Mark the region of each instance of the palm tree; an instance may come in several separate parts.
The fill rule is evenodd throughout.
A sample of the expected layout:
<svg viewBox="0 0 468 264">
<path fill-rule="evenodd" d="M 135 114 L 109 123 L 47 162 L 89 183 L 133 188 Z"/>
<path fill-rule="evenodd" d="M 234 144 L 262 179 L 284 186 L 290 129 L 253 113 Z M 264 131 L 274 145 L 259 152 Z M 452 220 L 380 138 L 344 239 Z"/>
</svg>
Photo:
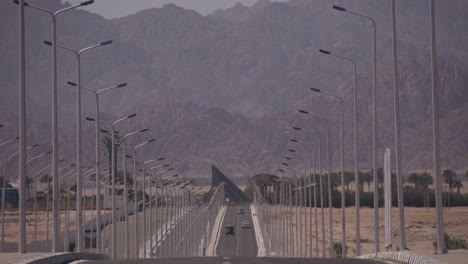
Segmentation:
<svg viewBox="0 0 468 264">
<path fill-rule="evenodd" d="M 349 191 L 349 187 L 350 183 L 351 183 L 355 180 L 354 175 L 354 173 L 352 172 L 345 171 L 344 173 L 344 177 L 346 189 L 346 191 Z"/>
<path fill-rule="evenodd" d="M 10 182 L 9 180 L 6 180 L 5 188 L 13 188 L 13 187 Z M 3 189 L 4 177 L 2 176 L 0 176 L 0 187 L 2 187 Z"/>
<path fill-rule="evenodd" d="M 107 135 L 102 141 L 103 146 L 107 153 L 109 165 L 109 173 L 112 174 L 112 140 L 110 135 Z M 116 132 L 115 135 L 115 142 L 114 142 L 116 146 L 119 146 L 122 140 L 122 137 L 118 135 L 118 132 Z M 117 167 L 117 163 L 118 159 L 117 160 L 117 155 L 115 155 L 115 166 Z M 115 148 L 115 154 L 117 153 L 117 148 Z"/>
<path fill-rule="evenodd" d="M 445 179 L 445 181 L 449 186 L 449 193 L 452 194 L 453 194 L 453 185 L 455 180 L 457 176 L 457 175 L 453 170 L 449 169 L 445 170 L 444 170 L 442 175 Z"/>
<path fill-rule="evenodd" d="M 462 184 L 461 180 L 456 180 L 453 185 L 454 188 L 457 188 L 457 194 L 460 195 L 460 190 L 463 186 L 463 182 Z"/>
<path fill-rule="evenodd" d="M 415 185 L 415 189 L 418 193 L 420 186 L 420 175 L 417 173 L 411 173 L 408 178 L 408 182 L 412 183 Z"/>
<path fill-rule="evenodd" d="M 420 174 L 419 178 L 419 182 L 422 187 L 425 194 L 425 205 L 428 206 L 429 204 L 429 190 L 428 186 L 433 184 L 433 177 L 428 172 L 424 172 Z"/>
<path fill-rule="evenodd" d="M 378 168 L 377 171 L 378 185 L 380 189 L 383 189 L 384 179 L 384 172 L 383 168 Z"/>
<path fill-rule="evenodd" d="M 370 172 L 359 172 L 360 183 L 361 187 L 361 191 L 363 191 L 363 187 L 364 183 L 366 183 L 368 187 L 368 191 L 370 192 L 370 184 L 372 181 L 373 180 L 372 171 L 368 171 Z"/>
<path fill-rule="evenodd" d="M 31 177 L 27 177 L 25 178 L 25 182 L 27 193 L 27 200 L 31 197 L 30 192 L 30 187 L 33 181 Z"/>
</svg>

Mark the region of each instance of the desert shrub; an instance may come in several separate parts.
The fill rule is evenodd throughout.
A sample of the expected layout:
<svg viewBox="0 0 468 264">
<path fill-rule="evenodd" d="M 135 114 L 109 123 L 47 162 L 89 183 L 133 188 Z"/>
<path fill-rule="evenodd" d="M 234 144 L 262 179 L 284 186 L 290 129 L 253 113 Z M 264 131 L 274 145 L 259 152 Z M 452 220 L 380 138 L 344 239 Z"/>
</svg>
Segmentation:
<svg viewBox="0 0 468 264">
<path fill-rule="evenodd" d="M 342 248 L 342 244 L 341 242 L 338 242 L 334 243 L 333 249 L 335 254 L 335 257 L 341 258 L 343 247 Z"/>
<path fill-rule="evenodd" d="M 468 249 L 468 243 L 466 239 L 462 239 L 450 237 L 447 233 L 444 233 L 444 238 L 446 249 L 452 250 L 455 249 Z M 438 248 L 437 247 L 437 243 L 435 240 L 433 243 L 434 249 Z"/>
</svg>

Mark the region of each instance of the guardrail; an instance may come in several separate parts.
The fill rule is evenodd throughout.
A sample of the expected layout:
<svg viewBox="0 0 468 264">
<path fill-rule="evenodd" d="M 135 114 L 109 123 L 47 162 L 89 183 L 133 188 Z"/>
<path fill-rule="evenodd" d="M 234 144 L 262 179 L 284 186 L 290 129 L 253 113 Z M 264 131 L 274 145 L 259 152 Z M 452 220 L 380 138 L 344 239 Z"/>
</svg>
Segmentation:
<svg viewBox="0 0 468 264">
<path fill-rule="evenodd" d="M 35 258 L 26 259 L 16 263 L 17 264 L 58 264 L 69 263 L 74 261 L 83 260 L 102 260 L 109 259 L 109 257 L 103 254 L 87 253 L 59 253 L 52 255 L 35 257 Z"/>
<path fill-rule="evenodd" d="M 439 260 L 434 259 L 427 256 L 420 255 L 407 251 L 400 251 L 398 252 L 381 252 L 364 255 L 358 257 L 358 258 L 367 259 L 385 260 L 408 264 L 447 264 Z"/>
</svg>

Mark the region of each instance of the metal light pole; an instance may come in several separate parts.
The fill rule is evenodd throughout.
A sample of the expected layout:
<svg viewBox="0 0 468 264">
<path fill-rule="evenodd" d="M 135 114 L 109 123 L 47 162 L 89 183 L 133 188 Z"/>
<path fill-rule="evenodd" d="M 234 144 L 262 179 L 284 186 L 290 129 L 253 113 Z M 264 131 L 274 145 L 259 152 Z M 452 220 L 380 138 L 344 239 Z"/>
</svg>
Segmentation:
<svg viewBox="0 0 468 264">
<path fill-rule="evenodd" d="M 430 0 L 430 19 L 431 41 L 431 64 L 432 98 L 432 110 L 433 132 L 433 148 L 434 170 L 435 180 L 434 178 L 436 197 L 435 195 L 436 203 L 436 207 L 437 245 L 437 249 L 436 253 L 439 254 L 446 253 L 446 247 L 444 239 L 444 228 L 442 204 L 442 188 L 440 166 L 440 147 L 439 128 L 438 91 L 438 87 L 436 47 L 435 11 L 434 0 Z"/>
<path fill-rule="evenodd" d="M 324 210 L 323 187 L 322 167 L 321 148 L 321 137 L 319 132 L 314 130 L 299 128 L 301 127 L 293 127 L 294 130 L 303 131 L 314 133 L 317 135 L 318 147 L 317 146 L 318 152 L 317 154 L 319 170 L 320 194 L 321 219 L 322 239 L 322 255 L 324 258 L 326 253 L 325 246 L 325 239 Z M 316 243 L 317 251 L 316 249 L 317 258 L 319 253 L 318 250 L 319 247 L 318 242 L 318 234 L 317 223 L 318 221 L 317 216 L 317 212 L 315 209 L 316 235 Z M 316 186 L 315 169 L 314 165 L 314 183 L 313 181 L 314 189 L 314 207 L 317 208 L 316 201 L 317 200 L 316 193 Z M 306 145 L 312 145 L 311 143 L 303 142 L 292 138 L 291 142 L 299 143 Z M 292 149 L 288 151 L 295 153 L 295 150 Z"/>
<path fill-rule="evenodd" d="M 99 95 L 104 92 L 115 89 L 120 88 L 127 86 L 127 83 L 122 83 L 120 84 L 101 89 L 97 91 L 84 87 L 80 87 L 93 93 L 95 96 L 95 119 L 88 118 L 87 120 L 94 121 L 96 122 L 95 127 L 95 159 L 96 181 L 96 225 L 97 231 L 96 236 L 98 254 L 102 252 L 101 227 L 101 194 L 100 183 L 101 179 L 100 172 L 100 149 L 99 147 L 101 143 L 100 140 L 99 128 L 100 124 L 100 116 Z M 79 85 L 75 83 L 71 82 L 66 83 L 75 87 L 79 87 Z"/>
<path fill-rule="evenodd" d="M 357 67 L 355 61 L 346 57 L 332 53 L 326 50 L 320 49 L 319 51 L 324 54 L 333 56 L 352 63 L 354 71 L 353 78 L 354 82 L 353 89 L 353 94 L 354 128 L 354 135 L 353 133 L 354 138 L 353 142 L 354 146 L 354 168 L 355 184 L 356 188 L 355 193 L 355 218 L 356 240 L 356 252 L 360 252 L 360 198 L 359 183 L 358 152 L 358 135 L 357 137 L 358 126 L 357 113 L 358 115 L 357 102 Z"/>
<path fill-rule="evenodd" d="M 104 46 L 112 43 L 112 41 L 110 40 L 87 47 L 80 50 L 76 50 L 66 46 L 56 44 L 55 46 L 71 52 L 75 55 L 76 63 L 76 74 L 77 84 L 75 85 L 77 89 L 76 92 L 76 135 L 77 133 L 76 142 L 76 149 L 77 153 L 76 158 L 77 178 L 77 182 L 76 217 L 76 235 L 77 239 L 76 244 L 77 252 L 83 252 L 83 236 L 82 193 L 82 173 L 81 166 L 82 162 L 81 125 L 81 66 L 81 55 L 87 51 L 89 51 L 98 47 Z M 44 41 L 44 44 L 52 46 L 54 45 L 51 41 Z"/>
<path fill-rule="evenodd" d="M 112 227 L 112 259 L 116 259 L 117 257 L 117 222 L 116 195 L 115 191 L 116 175 L 116 168 L 115 133 L 115 126 L 119 123 L 125 120 L 132 118 L 136 116 L 136 114 L 132 114 L 128 116 L 120 119 L 112 123 L 111 127 L 112 129 L 111 138 L 112 136 L 112 155 L 112 191 Z"/>
<path fill-rule="evenodd" d="M 152 188 L 151 186 L 153 181 L 152 181 L 150 176 L 150 180 L 149 187 L 150 187 L 149 191 L 150 203 L 150 218 L 149 220 L 150 224 L 149 228 L 150 240 L 150 258 L 154 257 L 153 256 L 153 227 L 153 205 L 152 192 Z M 150 168 L 150 174 L 154 177 L 158 177 L 156 176 L 160 174 L 167 171 L 168 170 L 164 170 L 155 174 L 152 174 L 153 170 L 160 168 L 170 167 L 170 164 L 166 164 L 164 165 L 156 166 Z M 155 193 L 156 198 L 154 199 L 156 202 L 155 218 L 157 223 L 157 187 Z M 158 236 L 157 233 L 158 228 L 156 223 L 156 247 L 155 247 L 157 250 L 157 240 Z M 157 253 L 156 251 L 156 255 L 157 257 Z M 172 170 L 172 168 L 169 169 Z"/>
<path fill-rule="evenodd" d="M 341 170 L 341 188 L 342 186 L 341 195 L 341 211 L 342 237 L 342 250 L 341 255 L 343 259 L 346 255 L 346 229 L 345 222 L 346 224 L 345 213 L 345 207 L 346 209 L 345 200 L 345 193 L 344 186 L 345 182 L 344 177 L 344 121 L 343 98 L 337 95 L 320 90 L 321 89 L 311 88 L 312 91 L 318 92 L 332 97 L 339 100 L 340 104 L 340 122 L 341 154 L 340 160 Z"/>
<path fill-rule="evenodd" d="M 57 69 L 56 20 L 57 16 L 62 13 L 79 7 L 92 4 L 94 1 L 90 0 L 53 12 L 46 9 L 29 4 L 22 1 L 21 7 L 26 6 L 39 11 L 44 12 L 50 15 L 52 19 L 52 81 L 53 79 L 52 88 L 52 167 L 53 189 L 53 231 L 52 252 L 57 252 L 60 232 L 59 227 L 59 196 L 58 173 L 58 138 L 57 97 L 58 90 L 57 87 Z M 25 225 L 25 217 L 24 206 L 21 206 L 20 217 L 19 236 L 20 238 L 19 253 L 25 253 L 26 232 Z M 23 165 L 24 161 L 20 161 L 20 178 L 24 178 Z M 25 121 L 20 116 L 20 124 Z M 13 3 L 20 4 L 19 0 L 15 0 Z M 25 80 L 23 74 L 21 82 Z M 20 65 L 24 64 L 24 57 L 22 62 Z M 19 137 L 24 139 L 25 135 Z M 21 102 L 19 107 L 23 107 Z"/>
<path fill-rule="evenodd" d="M 304 114 L 311 115 L 321 119 L 325 121 L 326 135 L 326 146 L 328 170 L 328 180 L 327 184 L 328 190 L 328 196 L 329 218 L 329 249 L 330 257 L 334 256 L 333 255 L 333 248 L 334 244 L 333 237 L 333 230 L 332 207 L 332 199 L 331 176 L 331 166 L 330 143 L 329 119 L 329 118 L 320 115 L 314 114 L 304 110 L 298 110 L 299 113 Z M 307 131 L 307 129 L 300 129 L 303 130 Z M 313 130 L 309 132 L 315 132 Z"/>
<path fill-rule="evenodd" d="M 146 165 L 153 162 L 164 160 L 164 158 L 157 158 L 159 159 L 154 159 L 146 161 L 143 164 L 143 211 L 143 240 L 144 244 L 143 253 L 143 258 L 146 258 L 147 254 L 146 255 L 147 251 L 146 244 L 147 246 L 146 237 L 146 190 Z"/>
<path fill-rule="evenodd" d="M 6 189 L 7 167 L 8 161 L 17 155 L 21 153 L 21 150 L 18 150 L 18 151 L 11 155 L 7 158 L 4 161 L 4 176 L 3 180 L 2 197 L 2 227 L 1 225 L 2 232 L 1 237 L 0 252 L 3 252 L 4 248 L 4 233 L 5 227 L 4 229 L 5 217 L 5 201 L 5 197 Z M 25 148 L 25 151 L 36 147 L 40 145 L 38 144 L 34 144 L 36 145 L 29 146 Z M 1 144 L 0 146 L 4 145 L 7 143 L 12 142 L 19 138 L 15 138 L 7 141 Z M 25 160 L 25 168 L 26 166 L 26 159 Z M 26 251 L 24 247 L 24 254 Z M 25 173 L 26 175 L 26 171 L 25 169 Z M 26 241 L 23 242 L 26 243 Z M 26 154 L 25 157 L 26 158 Z"/>
<path fill-rule="evenodd" d="M 19 237 L 20 239 L 18 249 L 18 253 L 26 253 L 26 219 L 25 206 L 26 206 L 24 185 L 26 180 L 26 89 L 25 85 L 26 83 L 25 76 L 26 78 L 25 65 L 25 29 L 24 0 L 20 0 L 19 2 L 19 124 L 18 122 L 20 136 L 19 145 L 20 156 L 19 157 L 19 166 L 18 175 L 20 184 L 19 201 L 19 209 L 20 213 L 19 220 Z M 2 253 L 3 251 L 3 226 L 4 221 L 2 221 Z M 2 199 L 2 208 L 4 203 L 5 199 Z M 5 213 L 4 209 L 2 212 L 2 218 Z M 5 190 L 5 185 L 2 195 L 4 196 Z M 6 179 L 6 174 L 4 176 Z"/>
<path fill-rule="evenodd" d="M 134 211 L 135 215 L 134 236 L 134 242 L 135 258 L 139 258 L 139 251 L 138 220 L 138 214 L 139 210 L 137 196 L 137 175 L 136 164 L 137 166 L 136 157 L 136 150 L 148 144 L 156 141 L 156 139 L 152 139 L 137 145 L 133 148 L 133 165 L 134 187 Z M 143 194 L 143 198 L 144 200 L 144 196 Z"/>
<path fill-rule="evenodd" d="M 373 29 L 373 39 L 372 43 L 373 47 L 373 170 L 374 192 L 374 236 L 375 252 L 380 252 L 379 231 L 379 217 L 378 188 L 377 165 L 377 107 L 376 109 L 377 99 L 376 62 L 376 24 L 374 19 L 368 16 L 348 10 L 345 8 L 339 6 L 333 5 L 333 9 L 340 11 L 345 12 L 367 19 L 372 23 Z M 357 253 L 358 257 L 360 254 L 360 247 Z"/>
<path fill-rule="evenodd" d="M 148 131 L 148 128 L 146 128 L 141 130 L 132 132 L 125 135 L 123 137 L 122 141 L 123 149 L 122 154 L 123 152 L 123 168 L 124 186 L 124 190 L 125 198 L 128 194 L 127 172 L 126 165 L 126 139 L 131 136 L 134 135 Z M 124 203 L 125 225 L 124 240 L 125 246 L 125 258 L 129 259 L 129 223 L 128 219 L 129 215 L 128 206 L 128 199 L 124 199 Z"/>
<path fill-rule="evenodd" d="M 397 53 L 396 32 L 396 24 L 395 5 L 395 1 L 391 0 L 392 26 L 392 38 L 393 72 L 394 100 L 394 108 L 395 130 L 395 165 L 396 169 L 397 189 L 397 195 L 399 214 L 399 241 L 400 249 L 402 250 L 406 249 L 406 236 L 405 229 L 406 229 L 404 217 L 403 185 L 402 164 L 401 156 L 400 125 L 400 117 L 399 94 L 398 71 Z"/>
</svg>

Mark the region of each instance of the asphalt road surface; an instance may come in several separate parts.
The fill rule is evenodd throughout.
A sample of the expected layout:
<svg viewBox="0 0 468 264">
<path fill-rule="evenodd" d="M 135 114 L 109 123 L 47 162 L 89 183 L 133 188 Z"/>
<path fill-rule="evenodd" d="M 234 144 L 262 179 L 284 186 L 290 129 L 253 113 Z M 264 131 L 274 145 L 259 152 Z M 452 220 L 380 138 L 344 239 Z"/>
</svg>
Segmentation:
<svg viewBox="0 0 468 264">
<path fill-rule="evenodd" d="M 252 220 L 249 206 L 228 206 L 222 227 L 217 249 L 217 257 L 205 257 L 175 258 L 169 259 L 165 258 L 153 259 L 129 259 L 94 261 L 81 262 L 85 264 L 148 264 L 152 263 L 159 264 L 251 264 L 342 264 L 381 264 L 384 262 L 356 259 L 325 259 L 318 258 L 314 259 L 296 258 L 270 258 L 264 257 L 260 258 L 256 257 L 257 253 L 257 247 L 254 229 L 252 225 Z M 235 226 L 235 236 L 226 236 L 224 226 L 231 225 Z M 241 223 L 246 220 L 250 222 L 251 228 L 241 229 Z M 237 214 L 239 208 L 244 208 L 244 214 Z"/>
<path fill-rule="evenodd" d="M 226 212 L 221 228 L 221 232 L 216 251 L 216 255 L 222 257 L 226 256 L 230 257 L 234 256 L 251 257 L 257 256 L 258 249 L 251 215 L 250 206 L 228 206 Z M 225 234 L 225 225 L 233 225 L 235 228 L 235 236 Z M 249 221 L 250 225 L 250 228 L 241 228 L 242 221 Z M 244 214 L 237 214 L 240 207 L 244 210 Z"/>
<path fill-rule="evenodd" d="M 322 259 L 318 258 L 314 259 L 294 258 L 271 258 L 241 257 L 196 257 L 192 258 L 184 258 L 162 259 L 150 259 L 128 260 L 116 260 L 92 261 L 82 262 L 82 264 L 135 264 L 139 263 L 144 264 L 152 264 L 150 263 L 159 264 L 383 264 L 383 262 L 371 261 L 372 260 L 349 259 L 328 259 L 326 258 Z"/>
</svg>

